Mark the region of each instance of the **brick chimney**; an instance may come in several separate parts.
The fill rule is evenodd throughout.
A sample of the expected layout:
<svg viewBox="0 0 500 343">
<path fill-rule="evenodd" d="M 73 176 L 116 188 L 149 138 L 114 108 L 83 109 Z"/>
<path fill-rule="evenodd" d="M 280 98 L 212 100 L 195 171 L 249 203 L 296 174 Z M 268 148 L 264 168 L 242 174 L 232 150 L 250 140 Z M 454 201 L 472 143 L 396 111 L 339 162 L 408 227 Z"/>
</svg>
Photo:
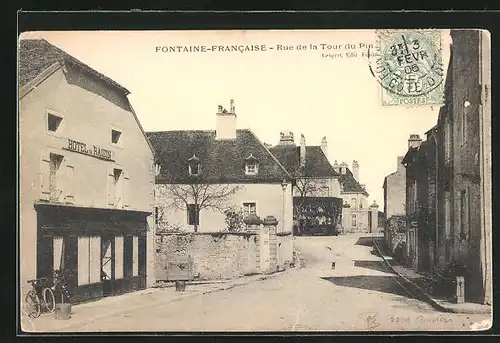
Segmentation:
<svg viewBox="0 0 500 343">
<path fill-rule="evenodd" d="M 420 145 L 422 141 L 422 140 L 418 134 L 411 134 L 409 139 L 408 142 L 408 149 L 413 148 L 418 148 Z"/>
<path fill-rule="evenodd" d="M 221 105 L 218 106 L 218 111 L 216 115 L 216 139 L 236 139 L 236 116 L 234 104 L 234 100 L 232 98 L 230 101 L 230 110 L 228 111 Z"/>
<path fill-rule="evenodd" d="M 305 167 L 306 155 L 306 142 L 305 137 L 302 133 L 301 135 L 300 146 L 300 165 L 301 167 Z"/>
<path fill-rule="evenodd" d="M 359 182 L 359 165 L 357 161 L 355 160 L 353 160 L 352 165 L 352 173 L 355 180 Z"/>
</svg>

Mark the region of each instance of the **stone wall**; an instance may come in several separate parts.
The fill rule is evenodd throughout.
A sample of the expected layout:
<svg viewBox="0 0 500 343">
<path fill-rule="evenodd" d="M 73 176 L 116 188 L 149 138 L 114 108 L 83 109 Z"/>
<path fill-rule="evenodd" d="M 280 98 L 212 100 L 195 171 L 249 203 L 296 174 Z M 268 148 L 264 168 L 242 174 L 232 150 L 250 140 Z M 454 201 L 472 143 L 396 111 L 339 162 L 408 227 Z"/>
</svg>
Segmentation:
<svg viewBox="0 0 500 343">
<path fill-rule="evenodd" d="M 257 256 L 259 237 L 256 233 L 205 232 L 201 233 L 178 233 L 156 234 L 156 247 L 157 251 L 156 262 L 157 281 L 173 280 L 167 269 L 170 262 L 185 259 L 189 256 L 192 261 L 192 278 L 201 280 L 220 279 L 231 279 L 258 272 L 257 265 Z"/>
</svg>

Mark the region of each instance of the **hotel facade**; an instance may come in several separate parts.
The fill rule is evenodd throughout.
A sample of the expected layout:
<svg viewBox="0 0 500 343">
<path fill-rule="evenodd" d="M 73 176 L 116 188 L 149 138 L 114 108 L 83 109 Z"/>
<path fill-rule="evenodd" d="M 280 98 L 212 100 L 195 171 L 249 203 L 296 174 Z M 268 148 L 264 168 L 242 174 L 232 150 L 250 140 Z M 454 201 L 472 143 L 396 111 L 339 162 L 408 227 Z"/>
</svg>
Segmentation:
<svg viewBox="0 0 500 343">
<path fill-rule="evenodd" d="M 74 303 L 144 288 L 154 283 L 154 179 L 153 152 L 127 97 L 128 90 L 44 40 L 21 40 L 19 52 L 19 141 L 20 223 L 19 227 L 21 300 L 29 288 L 28 280 L 45 277 L 51 280 L 55 270 L 65 269 L 71 275 L 68 280 L 72 296 L 70 301 Z"/>
</svg>

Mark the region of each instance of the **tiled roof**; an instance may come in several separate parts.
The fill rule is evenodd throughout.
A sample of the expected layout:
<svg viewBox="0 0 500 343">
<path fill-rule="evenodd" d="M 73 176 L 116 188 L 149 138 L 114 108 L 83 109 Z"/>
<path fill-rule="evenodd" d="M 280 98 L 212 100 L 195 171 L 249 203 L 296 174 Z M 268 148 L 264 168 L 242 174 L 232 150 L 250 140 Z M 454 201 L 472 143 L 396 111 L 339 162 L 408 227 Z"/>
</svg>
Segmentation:
<svg viewBox="0 0 500 343">
<path fill-rule="evenodd" d="M 187 161 L 194 155 L 200 160 L 203 176 L 203 182 L 224 183 L 235 182 L 242 183 L 246 182 L 253 183 L 281 182 L 283 179 L 290 180 L 290 176 L 270 152 L 250 130 L 237 130 L 236 139 L 228 140 L 215 140 L 215 130 L 190 130 L 188 131 L 175 131 L 147 132 L 146 134 L 154 149 L 156 162 L 161 164 L 161 171 L 156 180 L 161 183 L 191 183 L 192 179 L 189 175 Z M 245 175 L 245 159 L 251 156 L 255 157 L 259 162 L 258 175 Z"/>
<path fill-rule="evenodd" d="M 353 192 L 362 193 L 368 196 L 368 194 L 355 179 L 349 168 L 346 168 L 346 174 L 337 173 L 327 158 L 320 146 L 306 146 L 306 158 L 305 175 L 309 177 L 314 177 L 318 178 L 325 177 L 339 177 L 339 180 L 343 186 L 344 192 Z M 273 154 L 288 171 L 293 175 L 298 175 L 298 171 L 300 166 L 300 147 L 293 145 L 277 145 L 270 149 Z"/>
<path fill-rule="evenodd" d="M 352 173 L 349 169 L 350 168 L 346 168 L 346 173 L 344 174 L 340 174 L 340 176 L 339 180 L 343 187 L 343 192 L 347 192 L 360 193 L 365 194 L 367 197 L 368 195 L 367 191 L 363 189 L 359 183 L 354 177 Z"/>
<path fill-rule="evenodd" d="M 320 146 L 306 146 L 306 153 L 305 176 L 312 177 L 333 177 L 339 175 L 334 169 L 323 152 Z M 271 152 L 291 174 L 295 174 L 298 170 L 300 166 L 300 147 L 292 145 L 278 145 L 270 149 Z"/>
<path fill-rule="evenodd" d="M 62 63 L 65 62 L 79 67 L 91 73 L 111 85 L 121 90 L 126 94 L 130 93 L 128 90 L 114 81 L 53 45 L 43 39 L 26 39 L 20 41 L 19 50 L 19 87 L 22 87 L 34 79 L 45 70 L 52 65 L 58 62 Z"/>
</svg>

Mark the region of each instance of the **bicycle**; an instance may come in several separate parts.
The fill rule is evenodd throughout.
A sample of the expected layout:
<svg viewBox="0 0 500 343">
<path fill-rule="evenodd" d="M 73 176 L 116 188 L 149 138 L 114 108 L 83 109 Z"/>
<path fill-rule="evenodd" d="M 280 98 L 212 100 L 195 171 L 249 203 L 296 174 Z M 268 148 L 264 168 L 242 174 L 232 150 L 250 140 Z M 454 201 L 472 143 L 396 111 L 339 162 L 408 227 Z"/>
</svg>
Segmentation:
<svg viewBox="0 0 500 343">
<path fill-rule="evenodd" d="M 31 318 L 35 318 L 39 317 L 43 308 L 49 313 L 53 313 L 55 309 L 55 297 L 52 289 L 46 285 L 49 283 L 47 278 L 43 277 L 44 278 L 35 279 L 26 281 L 31 285 L 33 289 L 28 292 L 25 299 L 28 315 Z"/>
</svg>

